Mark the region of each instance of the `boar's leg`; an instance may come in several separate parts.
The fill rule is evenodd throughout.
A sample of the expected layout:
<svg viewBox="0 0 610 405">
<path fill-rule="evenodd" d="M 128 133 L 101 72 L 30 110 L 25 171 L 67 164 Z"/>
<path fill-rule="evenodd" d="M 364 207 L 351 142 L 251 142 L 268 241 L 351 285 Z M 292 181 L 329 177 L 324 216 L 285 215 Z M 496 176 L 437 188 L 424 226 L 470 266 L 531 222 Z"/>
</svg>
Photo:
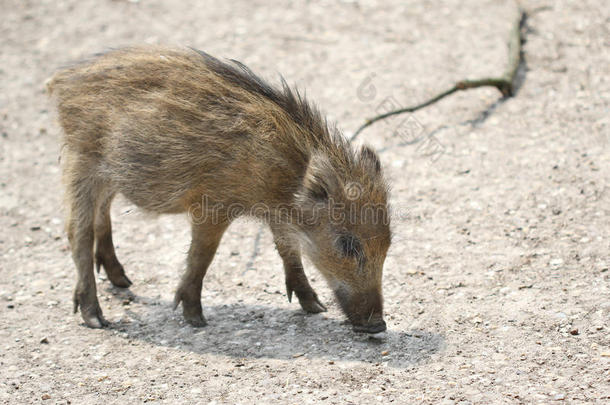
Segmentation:
<svg viewBox="0 0 610 405">
<path fill-rule="evenodd" d="M 132 283 L 125 274 L 123 267 L 117 259 L 112 238 L 112 232 L 110 212 L 110 208 L 114 195 L 112 194 L 101 200 L 96 212 L 95 223 L 95 260 L 98 273 L 102 265 L 108 277 L 114 286 L 124 288 L 129 287 Z"/>
<path fill-rule="evenodd" d="M 109 324 L 104 318 L 97 298 L 95 280 L 93 269 L 94 222 L 95 206 L 95 197 L 97 193 L 96 186 L 91 178 L 87 177 L 86 172 L 73 167 L 65 169 L 66 185 L 66 197 L 69 210 L 67 222 L 67 232 L 71 247 L 73 260 L 76 266 L 78 276 L 73 298 L 75 314 L 80 306 L 81 315 L 87 326 L 94 328 L 99 328 Z"/>
<path fill-rule="evenodd" d="M 207 323 L 202 313 L 201 298 L 202 282 L 208 267 L 213 258 L 222 236 L 228 225 L 228 222 L 214 223 L 208 222 L 201 224 L 192 224 L 192 239 L 187 260 L 187 269 L 181 280 L 174 299 L 174 310 L 182 301 L 184 319 L 190 324 L 197 327 L 205 326 Z"/>
<path fill-rule="evenodd" d="M 288 301 L 291 302 L 293 291 L 297 296 L 300 304 L 303 310 L 310 313 L 317 313 L 326 311 L 326 307 L 320 302 L 315 292 L 310 285 L 304 272 L 299 251 L 297 247 L 291 245 L 281 228 L 276 228 L 272 227 L 276 248 L 283 261 L 285 274 Z"/>
</svg>

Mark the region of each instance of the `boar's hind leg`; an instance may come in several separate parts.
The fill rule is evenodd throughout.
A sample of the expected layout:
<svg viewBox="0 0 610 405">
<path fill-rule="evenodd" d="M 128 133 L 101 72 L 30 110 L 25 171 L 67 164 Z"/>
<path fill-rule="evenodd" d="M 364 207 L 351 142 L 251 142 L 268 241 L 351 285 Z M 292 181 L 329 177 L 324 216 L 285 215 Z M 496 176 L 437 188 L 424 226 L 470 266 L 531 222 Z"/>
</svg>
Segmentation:
<svg viewBox="0 0 610 405">
<path fill-rule="evenodd" d="M 132 283 L 125 274 L 123 267 L 117 259 L 112 238 L 112 232 L 110 212 L 111 203 L 114 195 L 112 194 L 102 199 L 96 211 L 95 224 L 95 260 L 98 273 L 102 265 L 108 277 L 114 286 L 124 288 L 129 287 Z"/>
<path fill-rule="evenodd" d="M 69 168 L 67 171 L 66 194 L 69 211 L 67 223 L 67 229 L 74 262 L 77 268 L 78 277 L 73 299 L 75 312 L 80 308 L 81 315 L 87 326 L 94 328 L 99 328 L 109 324 L 104 318 L 97 298 L 95 280 L 93 268 L 94 221 L 96 188 L 94 179 L 88 177 L 85 172 Z"/>
<path fill-rule="evenodd" d="M 181 280 L 174 299 L 174 310 L 182 301 L 184 319 L 190 324 L 197 327 L 205 326 L 207 323 L 202 313 L 201 298 L 202 281 L 206 273 L 207 269 L 213 258 L 222 236 L 229 223 L 217 223 L 192 224 L 192 239 L 187 260 L 187 269 Z"/>
<path fill-rule="evenodd" d="M 279 254 L 283 261 L 285 274 L 288 301 L 291 302 L 293 292 L 295 293 L 303 310 L 310 313 L 317 313 L 326 311 L 326 308 L 318 299 L 317 295 L 310 285 L 304 271 L 299 252 L 297 248 L 288 243 L 281 229 L 272 228 L 275 244 Z"/>
</svg>

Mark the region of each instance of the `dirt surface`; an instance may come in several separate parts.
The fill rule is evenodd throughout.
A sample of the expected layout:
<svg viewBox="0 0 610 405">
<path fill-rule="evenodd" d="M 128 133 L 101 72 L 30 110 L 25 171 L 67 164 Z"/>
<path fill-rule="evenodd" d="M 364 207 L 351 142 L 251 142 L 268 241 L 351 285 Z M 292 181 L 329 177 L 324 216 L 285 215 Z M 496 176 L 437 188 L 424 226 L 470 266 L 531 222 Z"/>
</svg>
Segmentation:
<svg viewBox="0 0 610 405">
<path fill-rule="evenodd" d="M 119 197 L 112 208 L 118 255 L 134 285 L 129 291 L 114 290 L 103 276 L 98 277 L 98 294 L 110 328 L 89 330 L 71 310 L 75 273 L 63 229 L 59 165 L 59 130 L 44 91 L 44 82 L 58 67 L 107 48 L 142 43 L 190 45 L 218 56 L 236 58 L 277 83 L 278 72 L 304 89 L 348 135 L 378 109 L 419 102 L 463 78 L 497 75 L 505 69 L 507 36 L 517 11 L 511 1 L 261 1 L 210 2 L 186 1 L 1 0 L 0 37 L 0 402 L 7 403 L 288 403 L 607 403 L 610 399 L 610 293 L 609 289 L 610 215 L 610 11 L 605 1 L 524 1 L 529 16 L 522 83 L 516 97 L 500 102 L 495 88 L 459 93 L 411 116 L 403 116 L 368 128 L 358 139 L 378 148 L 392 187 L 394 241 L 385 265 L 384 290 L 389 331 L 387 341 L 375 342 L 350 330 L 321 277 L 310 264 L 306 270 L 329 312 L 311 316 L 286 300 L 282 268 L 268 232 L 252 221 L 239 221 L 229 229 L 204 282 L 203 304 L 210 325 L 199 330 L 189 326 L 170 308 L 189 244 L 189 224 L 184 216 L 149 217 Z M 405 136 L 418 135 L 418 143 L 393 134 L 396 128 L 409 128 Z"/>
</svg>

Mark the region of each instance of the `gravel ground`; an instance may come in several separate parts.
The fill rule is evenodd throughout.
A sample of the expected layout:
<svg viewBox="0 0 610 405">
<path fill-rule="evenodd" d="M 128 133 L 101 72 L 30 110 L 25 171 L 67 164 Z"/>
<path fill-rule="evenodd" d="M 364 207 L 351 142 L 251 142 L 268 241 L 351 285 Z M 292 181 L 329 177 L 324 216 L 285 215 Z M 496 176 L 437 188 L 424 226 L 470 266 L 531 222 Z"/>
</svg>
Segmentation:
<svg viewBox="0 0 610 405">
<path fill-rule="evenodd" d="M 0 35 L 0 403 L 296 403 L 607 403 L 610 399 L 609 279 L 610 225 L 610 11 L 605 1 L 522 1 L 529 14 L 520 89 L 515 97 L 500 102 L 496 89 L 482 89 L 456 94 L 411 116 L 403 116 L 370 126 L 358 139 L 377 147 L 392 187 L 394 241 L 385 266 L 384 291 L 389 332 L 386 342 L 374 342 L 350 330 L 322 279 L 310 264 L 306 270 L 329 312 L 310 316 L 286 300 L 281 262 L 274 250 L 269 232 L 253 221 L 239 221 L 228 230 L 204 283 L 204 312 L 210 324 L 201 330 L 187 326 L 170 306 L 189 244 L 188 222 L 181 215 L 152 218 L 119 197 L 112 208 L 118 255 L 135 285 L 128 291 L 115 290 L 104 277 L 98 277 L 98 296 L 111 326 L 103 330 L 87 329 L 70 310 L 75 273 L 64 234 L 58 160 L 59 129 L 44 91 L 44 81 L 60 66 L 107 48 L 143 43 L 190 45 L 218 56 L 237 58 L 276 83 L 279 72 L 303 89 L 349 135 L 367 118 L 388 107 L 417 103 L 462 79 L 496 75 L 505 69 L 507 36 L 516 13 L 513 1 L 256 1 L 186 1 L 1 0 Z M 397 127 L 417 131 L 419 142 L 392 135 Z"/>
</svg>

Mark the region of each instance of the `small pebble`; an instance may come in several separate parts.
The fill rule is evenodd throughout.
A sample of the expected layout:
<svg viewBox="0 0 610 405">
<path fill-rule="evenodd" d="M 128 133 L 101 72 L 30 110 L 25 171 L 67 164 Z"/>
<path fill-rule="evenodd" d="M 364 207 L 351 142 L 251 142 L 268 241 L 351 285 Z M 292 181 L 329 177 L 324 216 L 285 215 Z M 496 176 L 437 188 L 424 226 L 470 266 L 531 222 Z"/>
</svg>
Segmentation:
<svg viewBox="0 0 610 405">
<path fill-rule="evenodd" d="M 569 332 L 571 335 L 579 335 L 579 330 L 576 328 L 571 329 Z"/>
<path fill-rule="evenodd" d="M 40 341 L 41 344 L 48 344 L 49 342 L 48 338 L 47 337 L 43 337 Z"/>
<path fill-rule="evenodd" d="M 43 400 L 47 400 L 51 399 L 51 396 L 48 394 L 46 393 L 42 395 L 41 398 Z"/>
<path fill-rule="evenodd" d="M 390 352 L 386 350 L 384 351 L 382 351 L 381 354 L 382 356 L 386 356 L 389 355 Z"/>
<path fill-rule="evenodd" d="M 562 259 L 560 258 L 553 258 L 555 259 L 551 259 L 549 263 L 550 265 L 555 267 L 560 266 L 564 263 Z"/>
</svg>

